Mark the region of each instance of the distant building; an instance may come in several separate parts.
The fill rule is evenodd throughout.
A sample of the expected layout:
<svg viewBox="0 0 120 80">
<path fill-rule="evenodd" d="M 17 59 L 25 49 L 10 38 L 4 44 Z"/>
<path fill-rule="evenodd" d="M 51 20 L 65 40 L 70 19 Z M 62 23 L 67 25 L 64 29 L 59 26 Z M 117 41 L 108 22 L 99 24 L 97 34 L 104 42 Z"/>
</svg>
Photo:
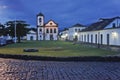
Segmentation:
<svg viewBox="0 0 120 80">
<path fill-rule="evenodd" d="M 44 15 L 41 13 L 40 12 L 37 16 L 37 31 L 36 32 L 34 31 L 30 31 L 27 36 L 27 40 L 58 40 L 58 25 L 55 21 L 51 20 L 50 19 L 47 23 L 43 22 L 46 21 L 44 19 Z"/>
<path fill-rule="evenodd" d="M 69 30 L 68 29 L 64 29 L 63 31 L 59 33 L 60 37 L 59 39 L 62 40 L 70 40 L 68 38 L 68 34 Z"/>
<path fill-rule="evenodd" d="M 35 30 L 30 30 L 27 35 L 27 40 L 37 40 L 37 34 Z"/>
<path fill-rule="evenodd" d="M 74 25 L 68 29 L 68 35 L 69 33 L 68 38 L 71 42 L 72 41 L 75 39 L 78 39 L 78 33 L 87 27 L 83 26 L 85 25 L 80 24 L 76 24 Z"/>
<path fill-rule="evenodd" d="M 64 40 L 68 40 L 73 41 L 74 39 L 78 39 L 78 33 L 84 29 L 87 28 L 83 25 L 78 23 L 74 25 L 65 30 L 64 29 L 61 33 L 60 31 L 61 35 L 61 39 Z"/>
</svg>

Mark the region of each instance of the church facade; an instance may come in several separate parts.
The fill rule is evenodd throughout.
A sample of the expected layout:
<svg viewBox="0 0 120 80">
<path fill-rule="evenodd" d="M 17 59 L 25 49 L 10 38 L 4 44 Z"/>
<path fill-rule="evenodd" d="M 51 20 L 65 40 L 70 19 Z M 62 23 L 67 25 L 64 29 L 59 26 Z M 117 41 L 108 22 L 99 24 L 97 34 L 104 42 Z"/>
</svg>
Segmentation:
<svg viewBox="0 0 120 80">
<path fill-rule="evenodd" d="M 40 13 L 37 15 L 37 31 L 36 31 L 36 34 L 33 35 L 31 33 L 27 34 L 27 36 L 28 37 L 27 40 L 58 40 L 58 24 L 52 20 L 49 20 L 46 24 L 44 19 L 44 15 L 42 13 Z M 33 39 L 29 37 L 34 37 Z M 35 37 L 35 35 L 37 36 Z M 35 38 L 35 39 L 34 39 Z"/>
</svg>

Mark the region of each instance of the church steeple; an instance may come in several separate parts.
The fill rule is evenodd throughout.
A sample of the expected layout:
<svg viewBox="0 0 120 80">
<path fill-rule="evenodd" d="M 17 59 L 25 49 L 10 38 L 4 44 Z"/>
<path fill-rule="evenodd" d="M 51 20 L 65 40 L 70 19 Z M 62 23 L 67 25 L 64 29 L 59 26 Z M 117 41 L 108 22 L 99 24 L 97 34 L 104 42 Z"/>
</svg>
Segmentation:
<svg viewBox="0 0 120 80">
<path fill-rule="evenodd" d="M 45 16 L 41 13 L 40 13 L 38 14 L 36 15 L 38 16 Z"/>
<path fill-rule="evenodd" d="M 37 16 L 37 26 L 42 27 L 44 24 L 44 15 L 41 13 L 40 12 Z"/>
</svg>

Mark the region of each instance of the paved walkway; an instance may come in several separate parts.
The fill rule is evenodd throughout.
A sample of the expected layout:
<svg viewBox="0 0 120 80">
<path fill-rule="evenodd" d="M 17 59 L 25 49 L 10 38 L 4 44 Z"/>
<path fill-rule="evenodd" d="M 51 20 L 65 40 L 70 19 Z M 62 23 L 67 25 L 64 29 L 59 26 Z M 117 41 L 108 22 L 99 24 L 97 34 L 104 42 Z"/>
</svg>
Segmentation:
<svg viewBox="0 0 120 80">
<path fill-rule="evenodd" d="M 0 80 L 120 80 L 120 62 L 62 62 L 44 61 L 25 61 L 21 60 L 5 59 L 0 58 Z"/>
</svg>

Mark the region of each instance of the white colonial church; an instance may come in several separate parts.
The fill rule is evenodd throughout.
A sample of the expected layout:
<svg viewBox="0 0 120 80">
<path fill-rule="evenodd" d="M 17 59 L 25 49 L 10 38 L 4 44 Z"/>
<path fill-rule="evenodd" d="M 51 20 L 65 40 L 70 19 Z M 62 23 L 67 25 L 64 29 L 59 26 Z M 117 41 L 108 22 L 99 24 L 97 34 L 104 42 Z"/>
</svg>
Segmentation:
<svg viewBox="0 0 120 80">
<path fill-rule="evenodd" d="M 40 12 L 37 16 L 37 31 L 31 31 L 33 30 L 29 31 L 29 33 L 27 35 L 27 40 L 58 40 L 58 24 L 52 20 L 50 20 L 46 23 L 45 24 L 44 15 L 41 13 Z"/>
</svg>

